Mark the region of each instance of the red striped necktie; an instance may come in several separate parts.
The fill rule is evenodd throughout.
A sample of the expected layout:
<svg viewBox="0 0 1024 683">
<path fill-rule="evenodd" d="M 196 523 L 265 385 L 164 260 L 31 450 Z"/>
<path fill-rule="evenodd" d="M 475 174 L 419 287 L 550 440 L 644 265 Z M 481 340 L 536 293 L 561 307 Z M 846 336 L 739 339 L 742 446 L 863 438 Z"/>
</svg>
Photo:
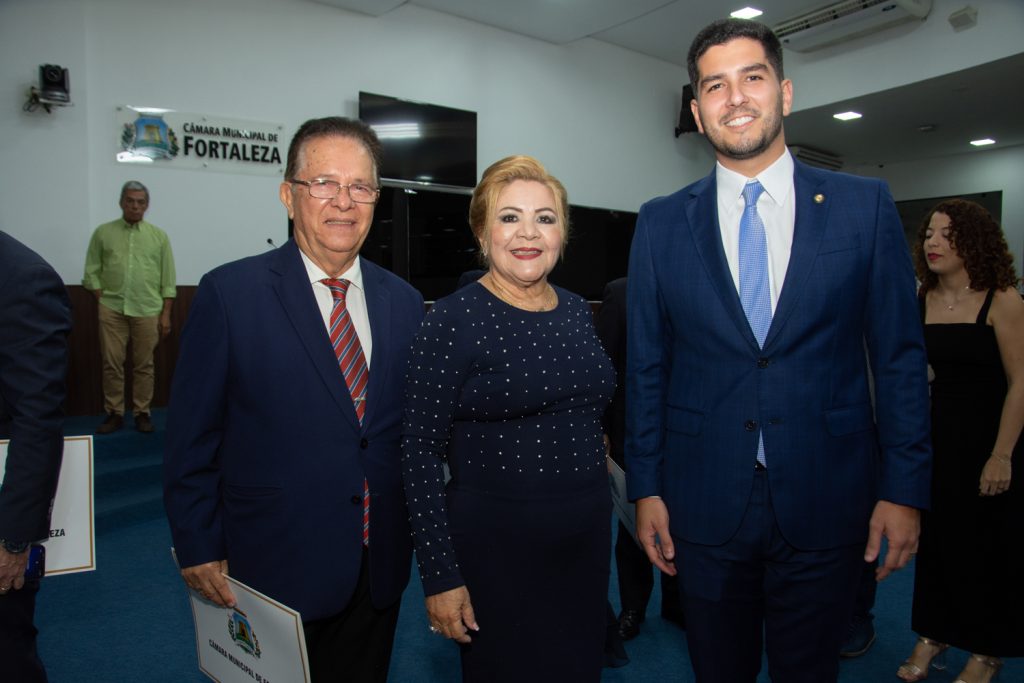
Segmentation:
<svg viewBox="0 0 1024 683">
<path fill-rule="evenodd" d="M 353 401 L 356 414 L 361 425 L 365 413 L 368 372 L 365 356 L 346 304 L 346 296 L 350 281 L 342 279 L 324 279 L 320 281 L 329 288 L 333 297 L 333 304 L 329 324 L 329 335 L 340 368 Z M 363 544 L 368 546 L 369 514 L 370 499 L 368 483 L 364 478 L 363 503 Z"/>
</svg>

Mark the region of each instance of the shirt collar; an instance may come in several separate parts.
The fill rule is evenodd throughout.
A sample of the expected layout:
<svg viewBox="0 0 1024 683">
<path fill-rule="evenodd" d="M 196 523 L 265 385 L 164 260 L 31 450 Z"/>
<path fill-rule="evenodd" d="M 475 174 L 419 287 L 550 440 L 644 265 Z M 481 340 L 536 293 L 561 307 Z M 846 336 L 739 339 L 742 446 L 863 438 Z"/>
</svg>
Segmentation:
<svg viewBox="0 0 1024 683">
<path fill-rule="evenodd" d="M 769 195 L 776 204 L 781 205 L 786 201 L 793 187 L 794 162 L 787 147 L 783 154 L 767 168 L 760 173 L 756 178 L 765 189 L 765 193 Z M 731 201 L 742 196 L 742 192 L 745 185 L 750 179 L 741 174 L 724 167 L 720 162 L 716 162 L 716 181 L 719 195 Z"/>
<path fill-rule="evenodd" d="M 362 281 L 362 274 L 360 264 L 360 258 L 357 254 L 352 264 L 339 278 L 347 280 L 358 289 L 363 290 Z M 311 283 L 316 283 L 322 280 L 330 277 L 318 266 L 300 249 L 299 252 Z"/>
</svg>

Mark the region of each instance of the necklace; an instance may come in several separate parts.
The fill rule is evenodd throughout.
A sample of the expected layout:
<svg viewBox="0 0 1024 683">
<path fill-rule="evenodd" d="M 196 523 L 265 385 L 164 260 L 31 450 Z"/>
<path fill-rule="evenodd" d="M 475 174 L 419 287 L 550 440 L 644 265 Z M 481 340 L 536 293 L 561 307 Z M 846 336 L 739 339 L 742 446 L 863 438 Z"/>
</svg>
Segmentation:
<svg viewBox="0 0 1024 683">
<path fill-rule="evenodd" d="M 953 311 L 958 304 L 969 295 L 958 296 L 958 292 L 954 292 L 953 299 L 952 303 L 942 302 L 945 306 L 948 311 Z M 968 292 L 972 291 L 969 285 L 963 288 L 963 290 Z"/>
<path fill-rule="evenodd" d="M 514 307 L 531 312 L 544 312 L 549 311 L 555 308 L 557 304 L 557 295 L 549 284 L 545 283 L 545 292 L 538 298 L 539 304 L 534 303 L 528 304 L 515 300 L 508 291 L 503 288 L 489 272 L 487 278 L 491 286 L 489 289 L 501 300 L 505 303 Z"/>
</svg>

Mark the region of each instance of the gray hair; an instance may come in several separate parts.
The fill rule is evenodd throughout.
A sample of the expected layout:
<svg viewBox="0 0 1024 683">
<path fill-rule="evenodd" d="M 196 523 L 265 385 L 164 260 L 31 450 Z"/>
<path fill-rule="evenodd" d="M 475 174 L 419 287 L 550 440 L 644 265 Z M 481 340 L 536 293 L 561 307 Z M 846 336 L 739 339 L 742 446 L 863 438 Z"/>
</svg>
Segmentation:
<svg viewBox="0 0 1024 683">
<path fill-rule="evenodd" d="M 129 180 L 122 186 L 120 198 L 122 201 L 126 194 L 131 191 L 141 191 L 145 193 L 147 202 L 149 201 L 149 192 L 146 186 L 140 182 L 135 180 Z"/>
</svg>

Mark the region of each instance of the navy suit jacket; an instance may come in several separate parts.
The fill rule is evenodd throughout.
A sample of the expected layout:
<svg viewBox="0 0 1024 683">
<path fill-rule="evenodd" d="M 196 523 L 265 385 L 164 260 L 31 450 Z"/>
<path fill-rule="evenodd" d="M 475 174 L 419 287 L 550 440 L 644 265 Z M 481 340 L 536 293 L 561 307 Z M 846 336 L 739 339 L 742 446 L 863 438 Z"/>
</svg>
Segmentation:
<svg viewBox="0 0 1024 683">
<path fill-rule="evenodd" d="M 630 499 L 660 494 L 668 507 L 671 532 L 689 542 L 714 545 L 726 542 L 738 528 L 750 494 L 759 429 L 763 434 L 771 497 L 781 532 L 790 544 L 803 549 L 823 549 L 866 541 L 869 515 L 878 499 L 921 508 L 928 506 L 931 460 L 925 351 L 915 295 L 914 278 L 900 221 L 884 182 L 819 170 L 796 162 L 794 179 L 796 207 L 794 236 L 788 269 L 764 348 L 759 348 L 746 318 L 725 257 L 718 222 L 715 174 L 642 207 L 631 251 L 628 290 L 627 453 Z M 868 382 L 869 368 L 875 379 L 876 405 L 873 411 Z"/>
<path fill-rule="evenodd" d="M 6 472 L 0 492 L 0 538 L 17 542 L 35 541 L 48 538 L 51 506 L 57 484 L 63 452 L 63 411 L 68 363 L 67 337 L 71 329 L 70 307 L 65 286 L 53 268 L 37 254 L 5 233 L 0 232 L 0 438 L 9 438 Z"/>
<path fill-rule="evenodd" d="M 360 426 L 296 244 L 292 240 L 276 250 L 221 266 L 202 278 L 184 330 L 168 409 L 167 447 L 164 466 L 165 505 L 179 564 L 185 567 L 227 558 L 231 576 L 300 611 L 305 622 L 341 613 L 353 593 L 361 565 L 363 479 L 367 478 L 371 495 L 369 568 L 373 603 L 381 608 L 396 601 L 407 584 L 411 560 L 411 540 L 400 469 L 400 431 L 406 371 L 411 343 L 423 317 L 423 297 L 406 282 L 364 259 L 360 259 L 372 340 L 366 414 Z"/>
</svg>

